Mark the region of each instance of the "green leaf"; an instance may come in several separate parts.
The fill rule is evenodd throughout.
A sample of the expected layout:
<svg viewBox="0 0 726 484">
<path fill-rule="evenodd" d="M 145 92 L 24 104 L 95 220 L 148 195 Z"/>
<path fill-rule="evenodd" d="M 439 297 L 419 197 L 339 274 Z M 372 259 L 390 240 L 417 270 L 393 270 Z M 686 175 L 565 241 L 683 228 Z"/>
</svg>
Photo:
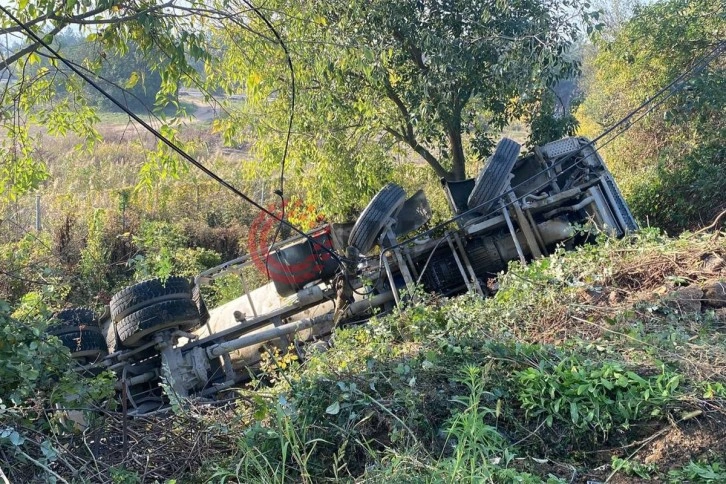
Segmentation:
<svg viewBox="0 0 726 484">
<path fill-rule="evenodd" d="M 125 84 L 125 88 L 127 89 L 131 89 L 137 85 L 141 77 L 138 72 L 134 71 L 133 71 Z"/>
<path fill-rule="evenodd" d="M 340 411 L 340 403 L 336 400 L 334 403 L 328 406 L 325 410 L 327 414 L 333 415 L 337 415 Z"/>
<path fill-rule="evenodd" d="M 574 424 L 578 424 L 580 415 L 579 416 L 579 411 L 576 403 L 574 402 L 570 402 L 570 413 L 572 421 Z"/>
<path fill-rule="evenodd" d="M 25 438 L 16 431 L 12 431 L 10 434 L 9 439 L 11 443 L 15 446 L 19 446 L 24 442 Z"/>
</svg>

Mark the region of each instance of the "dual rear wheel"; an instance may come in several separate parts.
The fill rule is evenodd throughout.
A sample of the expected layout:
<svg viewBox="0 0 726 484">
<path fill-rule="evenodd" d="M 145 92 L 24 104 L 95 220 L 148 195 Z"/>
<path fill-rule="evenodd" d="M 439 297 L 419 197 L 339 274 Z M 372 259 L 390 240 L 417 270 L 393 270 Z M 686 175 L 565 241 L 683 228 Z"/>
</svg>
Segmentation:
<svg viewBox="0 0 726 484">
<path fill-rule="evenodd" d="M 193 330 L 209 317 L 198 287 L 192 287 L 188 279 L 176 275 L 166 279 L 156 278 L 147 280 L 126 288 L 113 296 L 110 302 L 111 317 L 119 342 L 124 346 L 130 348 L 140 346 L 154 333 L 168 329 Z"/>
</svg>

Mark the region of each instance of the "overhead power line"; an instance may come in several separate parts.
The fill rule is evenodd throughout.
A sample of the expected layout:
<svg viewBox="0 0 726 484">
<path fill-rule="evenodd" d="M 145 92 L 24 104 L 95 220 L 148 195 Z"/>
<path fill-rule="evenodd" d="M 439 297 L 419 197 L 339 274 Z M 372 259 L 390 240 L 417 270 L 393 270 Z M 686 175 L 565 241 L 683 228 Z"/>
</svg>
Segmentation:
<svg viewBox="0 0 726 484">
<path fill-rule="evenodd" d="M 290 228 L 291 230 L 307 239 L 310 243 L 315 245 L 335 259 L 338 263 L 342 263 L 341 257 L 323 244 L 315 240 L 299 228 L 264 207 L 242 192 L 213 171 L 205 166 L 133 112 L 126 106 L 105 90 L 86 74 L 79 69 L 59 53 L 40 37 L 28 26 L 24 24 L 17 18 L 4 6 L 0 5 L 0 10 L 17 25 L 35 42 L 47 50 L 67 67 L 135 121 L 174 151 L 176 153 L 211 178 L 257 209 Z M 290 126 L 292 121 L 291 117 Z"/>
</svg>

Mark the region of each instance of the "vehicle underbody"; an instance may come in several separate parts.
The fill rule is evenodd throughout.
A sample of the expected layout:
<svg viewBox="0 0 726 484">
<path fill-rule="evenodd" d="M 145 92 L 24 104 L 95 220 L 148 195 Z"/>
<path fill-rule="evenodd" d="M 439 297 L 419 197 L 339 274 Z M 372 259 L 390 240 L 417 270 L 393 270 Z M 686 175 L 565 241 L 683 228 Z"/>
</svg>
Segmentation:
<svg viewBox="0 0 726 484">
<path fill-rule="evenodd" d="M 323 347 L 335 327 L 366 322 L 372 315 L 386 313 L 422 291 L 450 296 L 472 291 L 485 298 L 490 292 L 486 284 L 513 261 L 524 262 L 551 254 L 559 245 L 569 249 L 587 240 L 588 233 L 603 232 L 619 237 L 638 228 L 604 161 L 585 138 L 566 138 L 534 149 L 532 153 L 519 157 L 520 145 L 504 138 L 477 179 L 441 183 L 454 216 L 445 223 L 430 228 L 431 209 L 422 191 L 408 197 L 398 185 L 388 183 L 372 200 L 354 224 L 327 224 L 306 234 L 276 244 L 263 254 L 249 254 L 206 271 L 190 281 L 180 278 L 146 281 L 118 292 L 98 327 L 79 320 L 67 327 L 67 345 L 83 368 L 112 370 L 118 377 L 117 390 L 129 414 L 143 414 L 166 407 L 168 400 L 160 385 L 161 380 L 179 397 L 210 398 L 251 378 L 260 360 L 260 351 L 273 346 L 302 355 L 312 346 Z M 201 288 L 230 273 L 241 276 L 245 295 L 208 312 L 201 297 Z M 244 273 L 261 256 L 271 283 L 249 291 Z M 105 336 L 106 344 L 97 342 L 96 330 Z"/>
</svg>

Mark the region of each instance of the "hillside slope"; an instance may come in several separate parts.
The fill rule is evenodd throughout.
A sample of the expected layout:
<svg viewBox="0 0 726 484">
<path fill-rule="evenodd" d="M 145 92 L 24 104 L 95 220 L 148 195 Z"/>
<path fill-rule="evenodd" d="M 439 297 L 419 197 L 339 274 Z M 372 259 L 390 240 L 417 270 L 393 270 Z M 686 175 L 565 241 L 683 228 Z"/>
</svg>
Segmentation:
<svg viewBox="0 0 726 484">
<path fill-rule="evenodd" d="M 121 445 L 122 418 L 116 413 L 99 420 L 98 427 L 72 438 L 55 436 L 68 450 L 66 460 L 82 467 L 88 481 L 151 482 L 172 479 L 183 482 L 636 482 L 649 478 L 661 482 L 722 482 L 726 481 L 726 233 L 688 234 L 675 239 L 647 230 L 623 240 L 604 239 L 570 253 L 560 252 L 525 267 L 515 263 L 497 282 L 496 294 L 486 299 L 468 296 L 447 300 L 420 294 L 408 308 L 365 325 L 337 329 L 329 349 L 309 355 L 303 364 L 292 354 L 263 354 L 265 375 L 248 388 L 234 391 L 225 405 L 206 406 L 193 402 L 176 402 L 174 413 L 125 422 L 125 445 Z M 69 468 L 59 460 L 52 463 L 56 473 L 73 480 Z M 5 470 L 17 478 L 25 465 L 19 461 Z"/>
</svg>

